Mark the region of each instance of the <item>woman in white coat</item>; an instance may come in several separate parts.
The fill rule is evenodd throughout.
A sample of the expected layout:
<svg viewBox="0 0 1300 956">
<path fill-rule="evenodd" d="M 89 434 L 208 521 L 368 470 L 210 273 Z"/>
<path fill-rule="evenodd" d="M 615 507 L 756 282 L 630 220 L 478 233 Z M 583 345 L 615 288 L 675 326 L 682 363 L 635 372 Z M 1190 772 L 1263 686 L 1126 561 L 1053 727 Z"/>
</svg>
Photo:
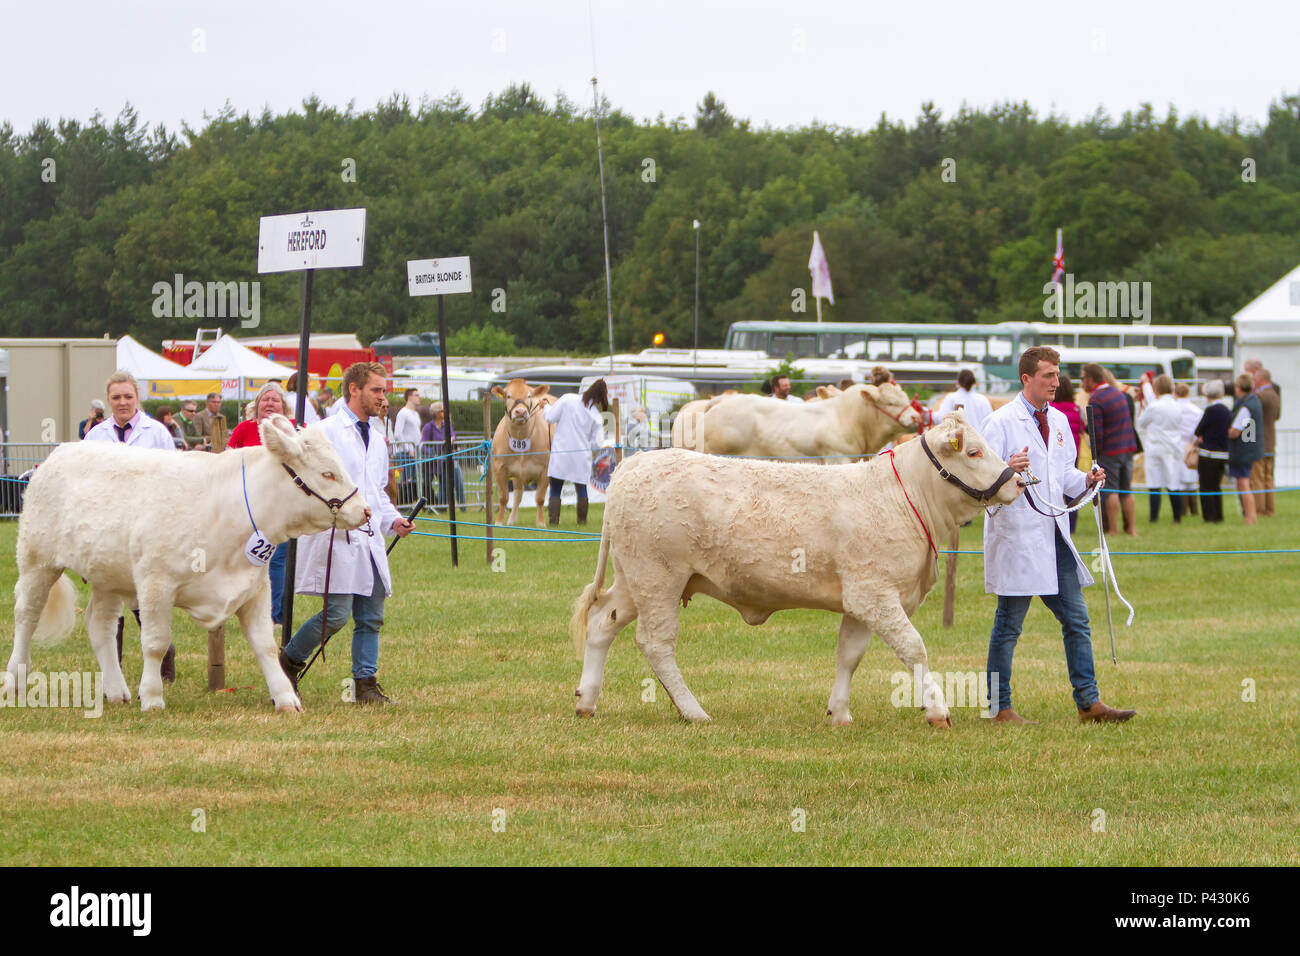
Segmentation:
<svg viewBox="0 0 1300 956">
<path fill-rule="evenodd" d="M 577 495 L 577 523 L 585 526 L 588 512 L 587 484 L 590 479 L 593 450 L 598 447 L 603 436 L 602 413 L 610 411 L 606 381 L 602 378 L 596 380 L 580 397 L 574 393 L 564 395 L 554 404 L 547 407 L 544 413 L 546 421 L 556 426 L 551 443 L 548 471 L 549 484 L 548 525 L 558 526 L 561 510 L 561 493 L 565 481 L 573 481 Z"/>
<path fill-rule="evenodd" d="M 1180 523 L 1183 515 L 1183 497 L 1177 493 L 1182 486 L 1183 450 L 1183 410 L 1174 400 L 1172 380 L 1165 374 L 1155 377 L 1153 385 L 1143 381 L 1144 407 L 1137 418 L 1136 426 L 1141 434 L 1144 453 L 1144 465 L 1149 494 L 1150 522 L 1154 524 L 1158 520 L 1163 489 L 1169 491 L 1175 523 Z"/>
</svg>

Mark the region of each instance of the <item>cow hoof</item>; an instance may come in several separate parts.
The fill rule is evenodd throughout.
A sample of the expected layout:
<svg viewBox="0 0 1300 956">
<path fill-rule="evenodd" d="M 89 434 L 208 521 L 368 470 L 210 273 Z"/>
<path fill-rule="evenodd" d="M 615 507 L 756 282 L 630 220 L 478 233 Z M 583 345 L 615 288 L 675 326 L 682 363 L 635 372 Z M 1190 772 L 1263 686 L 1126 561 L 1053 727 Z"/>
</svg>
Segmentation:
<svg viewBox="0 0 1300 956">
<path fill-rule="evenodd" d="M 846 713 L 841 716 L 832 716 L 832 726 L 848 726 L 853 723 L 853 719 L 851 715 Z"/>
<path fill-rule="evenodd" d="M 926 717 L 929 724 L 937 728 L 948 729 L 952 727 L 951 719 L 949 715 L 945 715 L 937 718 L 933 717 Z"/>
<path fill-rule="evenodd" d="M 281 704 L 277 704 L 275 708 L 277 713 L 302 713 L 303 709 L 302 704 L 297 700 L 292 700 Z"/>
<path fill-rule="evenodd" d="M 152 710 L 161 710 L 165 709 L 165 704 L 162 698 L 158 698 L 157 700 L 151 701 L 141 700 L 141 712 L 146 712 Z"/>
<path fill-rule="evenodd" d="M 695 714 L 685 714 L 681 715 L 689 722 L 694 723 L 702 723 L 711 722 L 711 717 L 705 712 L 702 710 Z"/>
<path fill-rule="evenodd" d="M 595 707 L 585 708 L 580 706 L 576 708 L 576 715 L 579 717 L 593 717 L 595 713 Z"/>
</svg>

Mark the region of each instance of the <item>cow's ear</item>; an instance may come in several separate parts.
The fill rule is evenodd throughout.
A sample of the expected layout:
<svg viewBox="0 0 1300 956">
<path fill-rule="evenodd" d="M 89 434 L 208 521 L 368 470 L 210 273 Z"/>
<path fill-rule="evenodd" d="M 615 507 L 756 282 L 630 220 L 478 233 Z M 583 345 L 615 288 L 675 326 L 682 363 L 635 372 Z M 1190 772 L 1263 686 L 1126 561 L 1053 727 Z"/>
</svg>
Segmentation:
<svg viewBox="0 0 1300 956">
<path fill-rule="evenodd" d="M 259 427 L 262 444 L 278 458 L 285 461 L 302 455 L 302 443 L 289 419 L 282 415 L 272 414 L 263 419 Z"/>
<path fill-rule="evenodd" d="M 496 396 L 501 398 L 505 398 L 505 393 L 501 386 L 495 386 L 491 389 L 491 393 Z"/>
<path fill-rule="evenodd" d="M 954 452 L 960 454 L 965 446 L 965 430 L 959 423 L 955 428 L 951 428 L 946 442 L 951 446 Z"/>
<path fill-rule="evenodd" d="M 876 386 L 872 384 L 866 384 L 862 393 L 864 400 L 880 404 L 881 398 L 880 389 Z"/>
<path fill-rule="evenodd" d="M 539 385 L 532 389 L 529 397 L 538 397 L 547 394 L 549 391 L 549 385 Z"/>
<path fill-rule="evenodd" d="M 828 389 L 824 386 L 817 386 L 816 391 L 817 396 L 823 400 L 828 398 L 829 394 Z"/>
</svg>

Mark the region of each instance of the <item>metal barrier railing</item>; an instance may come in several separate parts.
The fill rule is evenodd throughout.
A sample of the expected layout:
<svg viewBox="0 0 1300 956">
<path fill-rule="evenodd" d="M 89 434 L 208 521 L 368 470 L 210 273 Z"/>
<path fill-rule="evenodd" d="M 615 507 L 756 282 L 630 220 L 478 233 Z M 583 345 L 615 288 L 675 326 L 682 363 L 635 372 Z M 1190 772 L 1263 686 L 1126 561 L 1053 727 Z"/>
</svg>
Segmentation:
<svg viewBox="0 0 1300 956">
<path fill-rule="evenodd" d="M 59 443 L 0 443 L 0 461 L 3 473 L 0 477 L 0 518 L 12 518 L 17 516 L 21 509 L 21 494 L 26 484 L 19 479 L 45 460 Z"/>
</svg>

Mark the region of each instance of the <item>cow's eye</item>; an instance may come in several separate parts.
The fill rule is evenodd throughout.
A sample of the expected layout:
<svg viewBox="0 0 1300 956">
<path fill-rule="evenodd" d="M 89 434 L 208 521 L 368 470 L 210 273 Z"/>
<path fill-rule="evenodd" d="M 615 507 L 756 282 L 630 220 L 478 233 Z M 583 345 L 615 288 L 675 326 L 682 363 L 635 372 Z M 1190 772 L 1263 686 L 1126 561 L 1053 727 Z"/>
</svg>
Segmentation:
<svg viewBox="0 0 1300 956">
<path fill-rule="evenodd" d="M 974 458 L 981 457 L 982 453 L 978 450 L 973 450 L 968 452 L 968 456 Z"/>
<path fill-rule="evenodd" d="M 335 480 L 335 475 L 331 472 L 327 471 L 322 473 L 322 477 L 327 480 L 331 481 Z"/>
</svg>

